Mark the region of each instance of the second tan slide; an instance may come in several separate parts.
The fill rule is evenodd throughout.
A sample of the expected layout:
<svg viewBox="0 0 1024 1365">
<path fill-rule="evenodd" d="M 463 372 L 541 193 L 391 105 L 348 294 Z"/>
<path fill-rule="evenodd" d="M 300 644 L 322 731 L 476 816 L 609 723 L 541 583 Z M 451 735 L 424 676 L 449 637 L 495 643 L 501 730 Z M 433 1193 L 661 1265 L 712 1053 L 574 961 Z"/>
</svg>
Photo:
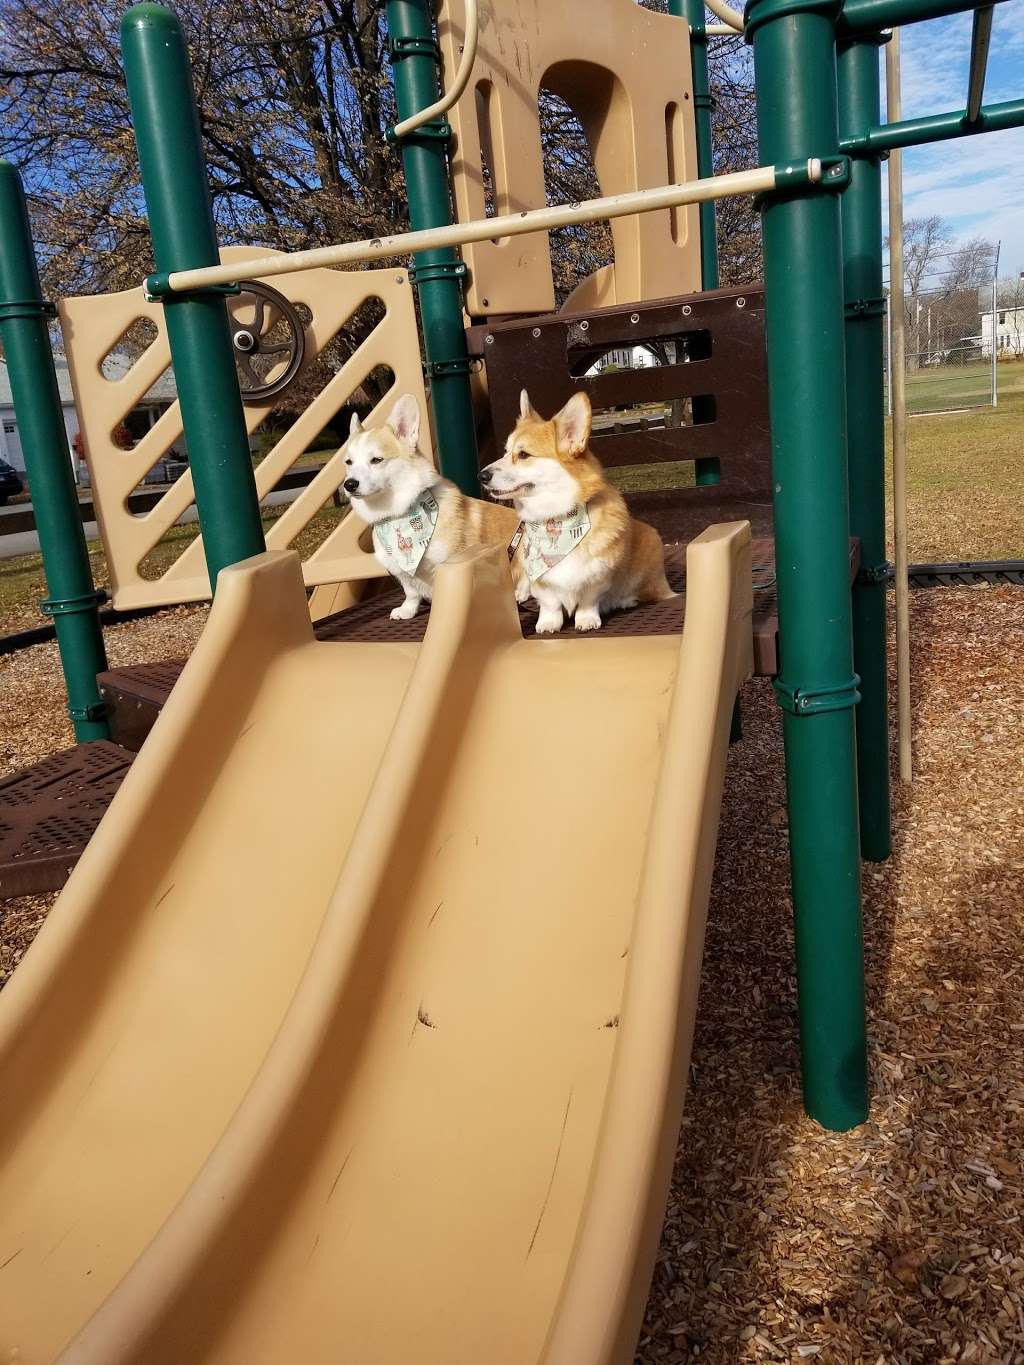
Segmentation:
<svg viewBox="0 0 1024 1365">
<path fill-rule="evenodd" d="M 224 572 L 207 629 L 166 708 L 40 936 L 0 999 L 0 1358 L 28 1365 L 357 1362 L 361 1365 L 600 1365 L 631 1361 L 653 1261 L 683 1101 L 732 700 L 750 669 L 749 529 L 716 526 L 690 546 L 684 636 L 523 641 L 503 554 L 483 550 L 443 569 L 423 646 L 315 642 L 296 557 L 271 553 Z"/>
</svg>

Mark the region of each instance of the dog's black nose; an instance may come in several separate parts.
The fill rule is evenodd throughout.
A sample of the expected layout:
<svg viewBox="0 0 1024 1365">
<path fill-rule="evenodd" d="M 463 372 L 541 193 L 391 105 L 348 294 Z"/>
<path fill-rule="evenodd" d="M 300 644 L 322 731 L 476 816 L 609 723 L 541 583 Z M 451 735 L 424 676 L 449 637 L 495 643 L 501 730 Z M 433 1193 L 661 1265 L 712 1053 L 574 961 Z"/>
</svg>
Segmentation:
<svg viewBox="0 0 1024 1365">
<path fill-rule="evenodd" d="M 356 493 L 359 487 L 359 479 L 351 477 L 345 480 L 343 486 L 346 491 L 350 493 Z"/>
<path fill-rule="evenodd" d="M 493 477 L 493 471 L 489 468 L 484 468 L 479 475 L 480 482 L 485 485 L 489 484 Z"/>
</svg>

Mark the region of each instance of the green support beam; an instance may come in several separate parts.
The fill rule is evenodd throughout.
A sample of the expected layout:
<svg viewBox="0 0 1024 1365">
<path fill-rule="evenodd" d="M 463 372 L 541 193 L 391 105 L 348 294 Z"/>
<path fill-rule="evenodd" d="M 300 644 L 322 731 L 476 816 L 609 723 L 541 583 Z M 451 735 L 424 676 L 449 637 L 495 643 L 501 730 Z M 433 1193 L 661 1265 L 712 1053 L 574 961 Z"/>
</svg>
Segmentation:
<svg viewBox="0 0 1024 1365">
<path fill-rule="evenodd" d="M 668 0 L 668 10 L 671 15 L 685 19 L 689 24 L 691 40 L 691 74 L 693 87 L 698 177 L 705 178 L 714 175 L 712 115 L 713 101 L 710 85 L 704 0 Z M 710 201 L 700 205 L 699 212 L 702 290 L 718 289 L 720 283 L 717 241 L 716 203 Z M 717 457 L 695 460 L 695 481 L 698 486 L 711 486 L 721 483 L 720 465 Z M 739 719 L 734 715 L 734 729 Z"/>
<path fill-rule="evenodd" d="M 170 9 L 144 2 L 128 10 L 120 23 L 124 64 L 157 272 L 168 272 L 220 264 L 188 54 L 180 24 Z M 164 299 L 166 323 L 210 581 L 214 588 L 221 568 L 265 551 L 265 543 L 223 291 L 199 291 Z"/>
<path fill-rule="evenodd" d="M 884 861 L 891 852 L 890 786 L 886 643 L 885 478 L 883 395 L 883 337 L 885 304 L 883 286 L 881 176 L 879 161 L 874 158 L 855 161 L 841 203 L 845 312 L 848 472 L 851 533 L 861 541 L 861 569 L 853 590 L 852 613 L 855 669 L 861 680 L 862 699 L 856 714 L 856 729 L 861 853 L 868 861 Z M 851 132 L 877 123 L 880 111 L 878 38 L 840 44 L 837 62 L 840 132 Z"/>
<path fill-rule="evenodd" d="M 689 23 L 691 38 L 691 58 L 696 134 L 698 176 L 704 178 L 714 174 L 712 121 L 713 103 L 710 84 L 704 0 L 668 0 L 668 13 L 684 19 Z M 715 289 L 719 284 L 716 207 L 714 201 L 700 204 L 702 285 L 703 289 Z"/>
<path fill-rule="evenodd" d="M 969 123 L 966 109 L 892 123 L 871 125 L 865 132 L 854 132 L 840 140 L 840 150 L 852 156 L 876 156 L 888 151 L 1024 126 L 1024 99 L 993 104 L 982 108 L 977 120 Z"/>
<path fill-rule="evenodd" d="M 866 1119 L 868 1105 L 854 714 L 858 693 L 853 667 L 849 579 L 844 334 L 839 197 L 824 187 L 796 187 L 764 197 L 762 204 L 781 669 L 775 692 L 783 709 L 804 1095 L 807 1112 L 828 1129 L 845 1130 Z M 768 163 L 834 155 L 838 147 L 835 30 L 840 0 L 748 0 L 745 29 L 754 49 L 761 161 Z"/>
<path fill-rule="evenodd" d="M 48 595 L 41 608 L 53 618 L 75 737 L 79 742 L 110 737 L 104 709 L 95 677 L 107 667 L 98 610 L 102 596 L 93 583 L 47 326 L 49 311 L 42 297 L 23 188 L 16 168 L 0 161 L 0 331 L 26 466 Z"/>
<path fill-rule="evenodd" d="M 971 11 L 979 7 L 971 0 L 845 0 L 838 23 L 840 37 L 870 36 L 888 29 Z"/>
<path fill-rule="evenodd" d="M 468 354 L 463 320 L 462 265 L 454 248 L 444 248 L 417 253 L 413 274 L 419 296 L 424 349 L 442 472 L 468 494 L 478 494 L 478 463 Z M 439 57 L 434 37 L 431 0 L 387 0 L 386 9 L 399 122 L 436 102 L 439 91 Z M 418 230 L 447 225 L 453 221 L 448 165 L 448 126 L 434 121 L 399 139 L 408 193 L 411 229 Z"/>
</svg>

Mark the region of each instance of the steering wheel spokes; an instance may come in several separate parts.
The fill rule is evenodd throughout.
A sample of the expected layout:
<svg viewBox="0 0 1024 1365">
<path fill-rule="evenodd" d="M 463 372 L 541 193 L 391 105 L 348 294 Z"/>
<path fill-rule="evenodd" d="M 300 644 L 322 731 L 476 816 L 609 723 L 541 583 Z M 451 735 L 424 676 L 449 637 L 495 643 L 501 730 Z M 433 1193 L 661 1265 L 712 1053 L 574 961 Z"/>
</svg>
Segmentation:
<svg viewBox="0 0 1024 1365">
<path fill-rule="evenodd" d="M 291 302 L 276 290 L 258 281 L 241 281 L 239 294 L 228 298 L 229 320 L 236 366 L 243 403 L 261 402 L 282 392 L 296 377 L 302 366 L 305 353 L 305 331 L 301 317 Z"/>
</svg>

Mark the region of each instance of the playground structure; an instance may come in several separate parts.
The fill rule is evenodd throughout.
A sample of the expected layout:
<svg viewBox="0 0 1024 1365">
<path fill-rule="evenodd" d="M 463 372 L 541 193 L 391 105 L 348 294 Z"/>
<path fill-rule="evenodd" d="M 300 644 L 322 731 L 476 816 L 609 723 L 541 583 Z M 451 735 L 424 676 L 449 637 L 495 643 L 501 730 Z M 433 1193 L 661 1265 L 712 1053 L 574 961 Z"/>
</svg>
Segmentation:
<svg viewBox="0 0 1024 1365">
<path fill-rule="evenodd" d="M 70 1345 L 66 1360 L 257 1359 L 275 1331 L 315 1360 L 343 1335 L 360 1358 L 396 1359 L 371 1290 L 375 1257 L 409 1255 L 392 1327 L 431 1326 L 431 1359 L 479 1359 L 475 1314 L 509 1310 L 508 1360 L 628 1360 L 639 1321 L 682 1100 L 730 706 L 750 666 L 747 532 L 718 527 L 690 546 L 684 639 L 523 642 L 499 565 L 485 554 L 446 570 L 423 645 L 316 645 L 294 560 L 262 558 L 264 541 L 226 309 L 238 284 L 415 253 L 431 405 L 440 468 L 472 491 L 476 468 L 471 348 L 530 359 L 516 332 L 601 338 L 663 323 L 672 279 L 681 318 L 723 302 L 678 295 L 680 281 L 715 290 L 713 199 L 756 189 L 762 200 L 780 671 L 775 683 L 785 730 L 805 1092 L 809 1113 L 837 1129 L 862 1121 L 867 1109 L 858 859 L 889 856 L 888 747 L 885 687 L 880 152 L 900 146 L 1024 123 L 1024 101 L 880 125 L 877 51 L 883 28 L 971 7 L 942 0 L 752 0 L 744 19 L 757 70 L 762 168 L 729 177 L 710 175 L 703 13 L 688 12 L 690 63 L 674 73 L 677 102 L 692 79 L 694 122 L 668 118 L 662 178 L 695 162 L 701 179 L 645 190 L 650 164 L 606 168 L 615 193 L 592 204 L 540 209 L 508 180 L 504 216 L 451 224 L 444 126 L 422 126 L 401 138 L 413 233 L 305 253 L 220 255 L 213 234 L 184 43 L 168 11 L 140 5 L 124 21 L 125 62 L 158 270 L 121 315 L 163 307 L 167 349 L 143 356 L 134 386 L 173 360 L 208 573 L 204 585 L 196 550 L 154 602 L 218 591 L 209 629 L 0 1011 L 0 1068 L 20 1118 L 10 1135 L 2 1247 L 31 1226 L 39 1235 L 0 1285 L 18 1331 L 42 1360 Z M 47 389 L 52 368 L 21 193 L 10 167 L 0 176 L 0 321 L 25 438 L 51 597 L 79 739 L 102 739 L 107 729 L 95 681 L 105 662 L 79 522 L 68 506 Z M 536 697 L 535 761 L 570 730 L 583 695 L 602 725 L 584 772 L 552 799 L 559 812 L 622 773 L 612 824 L 577 831 L 616 852 L 617 884 L 600 858 L 589 897 L 560 830 L 542 894 L 524 865 L 481 926 L 471 891 L 504 851 L 485 842 L 510 807 L 531 812 L 532 847 L 546 830 L 523 782 L 520 740 L 503 737 L 524 696 Z M 650 232 L 616 234 L 616 266 L 580 287 L 564 317 L 487 321 L 504 276 L 496 251 L 523 239 L 537 280 L 520 304 L 547 298 L 536 234 L 556 224 L 605 217 L 628 226 L 656 214 Z M 424 3 L 388 0 L 400 118 L 436 101 L 438 56 Z M 464 143 L 489 142 L 490 164 L 535 173 L 499 136 L 525 136 L 497 102 L 482 133 L 478 110 L 495 92 L 493 51 L 484 46 L 484 92 L 471 88 L 450 156 L 456 204 L 470 206 L 475 164 Z M 289 770 L 287 862 L 257 875 L 237 853 L 257 828 L 261 778 Z M 60 1230 L 43 1215 L 80 1201 L 85 1226 L 105 1225 L 102 1273 L 83 1286 L 84 1235 L 67 1235 L 60 1264 L 75 1294 L 57 1294 L 38 1267 Z M 708 519 L 730 504 L 729 444 L 710 457 L 698 424 L 671 432 L 671 458 L 693 458 Z M 542 1165 L 561 1159 L 547 1250 L 527 1236 L 526 1271 L 493 1254 L 512 1222 L 548 1209 Z M 355 1240 L 346 1252 L 311 1215 L 353 1158 Z M 330 550 L 304 567 L 309 585 L 368 578 L 367 556 L 342 525 Z M 544 1051 L 575 1009 L 596 1023 L 586 1052 L 553 1053 L 549 1077 L 511 1060 Z M 460 1203 L 467 1219 L 432 1258 L 458 1266 L 447 1286 L 425 1280 L 417 1244 Z M 607 0 L 608 15 L 674 35 L 667 51 L 686 54 L 684 15 L 656 16 Z M 188 1140 L 138 1100 L 149 1067 L 161 1100 L 197 1119 Z M 426 965 L 467 1032 L 451 1041 L 419 988 Z M 427 933 L 452 889 L 464 928 L 441 951 Z M 482 1160 L 503 1112 L 523 1171 Z M 427 1035 L 447 1048 L 431 1072 L 409 1072 L 408 1045 Z M 459 245 L 481 248 L 466 297 L 477 332 L 466 339 Z M 471 25 L 454 2 L 437 29 L 451 56 Z M 210 1008 L 179 1034 L 184 993 L 199 968 L 209 973 L 193 997 Z M 314 1278 L 328 1266 L 352 1291 L 329 1313 Z M 492 1071 L 506 1093 L 496 1108 L 483 1084 L 451 1096 L 454 1080 Z M 633 60 L 633 39 L 581 57 L 591 67 Z M 592 110 L 593 139 L 607 138 L 618 105 L 609 97 Z M 474 1309 L 453 1315 L 447 1296 L 474 1271 Z M 127 550 L 114 590 L 134 589 L 142 541 Z M 523 1022 L 519 1000 L 547 982 L 550 1005 Z M 110 527 L 138 471 L 125 471 L 107 500 Z M 175 1053 L 173 1084 L 151 1062 L 158 1037 Z M 445 1143 L 443 1122 L 459 1114 L 467 1151 Z M 249 1294 L 226 1289 L 254 1248 Z M 378 1152 L 360 1172 L 354 1138 L 365 1131 Z M 172 834 L 160 853 L 145 842 L 160 815 Z M 224 954 L 199 962 L 216 919 Z M 392 268 L 398 308 L 409 310 L 408 280 Z M 167 508 L 172 523 L 194 490 L 185 483 Z M 137 1182 L 120 1195 L 134 1135 Z M 71 360 L 87 410 L 88 363 Z M 850 535 L 859 543 L 859 571 L 850 594 Z M 157 458 L 173 418 L 136 463 Z M 502 363 L 487 381 L 499 414 Z M 91 342 L 97 365 L 119 332 Z M 386 1203 L 407 1208 L 408 1223 L 384 1219 Z M 83 1191 L 81 1167 L 107 1173 Z M 222 968 L 242 939 L 246 962 Z M 473 981 L 482 960 L 500 981 Z M 324 1237 L 320 1268 L 302 1271 Z M 114 1113 L 126 1145 L 109 1144 Z M 471 1217 L 491 1197 L 493 1221 Z M 569 62 L 557 32 L 551 60 Z M 344 725 L 346 697 L 361 724 Z"/>
</svg>

